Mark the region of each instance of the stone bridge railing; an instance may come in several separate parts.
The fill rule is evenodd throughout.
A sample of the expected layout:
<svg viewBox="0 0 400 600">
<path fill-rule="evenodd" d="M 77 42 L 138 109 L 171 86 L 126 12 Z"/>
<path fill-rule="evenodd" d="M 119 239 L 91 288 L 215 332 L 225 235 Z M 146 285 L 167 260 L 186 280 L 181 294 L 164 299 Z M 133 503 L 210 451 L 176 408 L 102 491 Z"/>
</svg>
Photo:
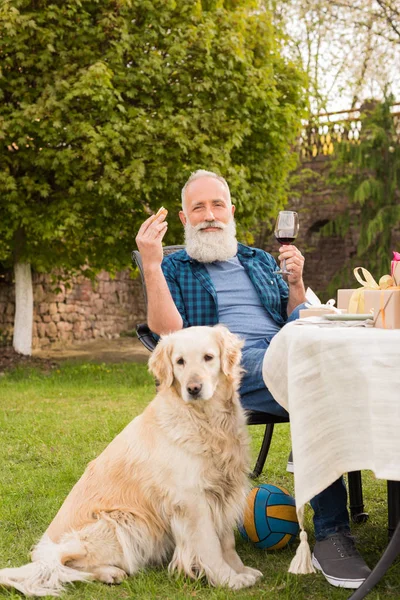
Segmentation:
<svg viewBox="0 0 400 600">
<path fill-rule="evenodd" d="M 362 118 L 363 110 L 371 109 L 368 105 L 363 108 L 329 113 L 325 113 L 317 115 L 305 123 L 297 142 L 297 148 L 302 160 L 308 161 L 314 159 L 319 156 L 328 156 L 334 154 L 335 149 L 335 145 L 344 141 L 350 141 L 351 143 L 358 144 L 362 135 L 363 118 Z M 396 103 L 392 105 L 392 112 L 398 138 L 400 141 L 400 103 Z"/>
</svg>

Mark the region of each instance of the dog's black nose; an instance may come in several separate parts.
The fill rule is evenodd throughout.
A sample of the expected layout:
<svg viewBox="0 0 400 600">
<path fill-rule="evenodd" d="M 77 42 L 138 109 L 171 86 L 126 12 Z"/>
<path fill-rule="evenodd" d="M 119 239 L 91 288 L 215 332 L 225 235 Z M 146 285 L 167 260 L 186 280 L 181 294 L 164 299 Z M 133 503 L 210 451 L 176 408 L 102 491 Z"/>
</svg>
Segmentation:
<svg viewBox="0 0 400 600">
<path fill-rule="evenodd" d="M 198 395 L 200 392 L 202 388 L 202 384 L 200 383 L 193 383 L 187 385 L 187 390 L 190 395 L 194 397 Z"/>
</svg>

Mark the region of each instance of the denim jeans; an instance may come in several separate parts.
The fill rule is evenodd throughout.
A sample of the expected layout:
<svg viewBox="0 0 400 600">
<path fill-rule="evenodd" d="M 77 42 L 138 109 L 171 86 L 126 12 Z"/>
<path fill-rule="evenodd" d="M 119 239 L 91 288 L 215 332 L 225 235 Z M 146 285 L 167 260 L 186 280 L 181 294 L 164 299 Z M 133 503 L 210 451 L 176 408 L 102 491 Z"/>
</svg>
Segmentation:
<svg viewBox="0 0 400 600">
<path fill-rule="evenodd" d="M 272 338 L 260 340 L 256 345 L 242 349 L 242 366 L 245 370 L 240 389 L 241 403 L 245 409 L 255 410 L 279 416 L 289 416 L 286 410 L 277 403 L 268 389 L 265 385 L 262 375 L 262 366 L 265 354 Z M 341 477 L 310 501 L 312 507 L 314 511 L 314 521 L 315 537 L 319 541 L 338 531 L 350 531 L 349 516 L 347 509 L 347 493 L 343 478 Z M 288 320 L 289 323 L 299 317 L 299 310 L 305 306 L 301 304 L 293 311 Z"/>
</svg>

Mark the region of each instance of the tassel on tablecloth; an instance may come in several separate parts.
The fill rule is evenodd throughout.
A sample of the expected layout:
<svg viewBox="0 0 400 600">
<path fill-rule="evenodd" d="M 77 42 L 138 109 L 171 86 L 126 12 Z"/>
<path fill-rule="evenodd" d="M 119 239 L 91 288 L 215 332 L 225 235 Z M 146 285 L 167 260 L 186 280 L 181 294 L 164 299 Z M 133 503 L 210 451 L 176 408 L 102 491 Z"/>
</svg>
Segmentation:
<svg viewBox="0 0 400 600">
<path fill-rule="evenodd" d="M 304 506 L 297 509 L 297 513 L 300 529 L 300 543 L 297 549 L 296 554 L 292 560 L 288 572 L 295 574 L 307 574 L 316 572 L 312 563 L 311 552 L 308 542 L 307 534 L 304 528 Z"/>
</svg>

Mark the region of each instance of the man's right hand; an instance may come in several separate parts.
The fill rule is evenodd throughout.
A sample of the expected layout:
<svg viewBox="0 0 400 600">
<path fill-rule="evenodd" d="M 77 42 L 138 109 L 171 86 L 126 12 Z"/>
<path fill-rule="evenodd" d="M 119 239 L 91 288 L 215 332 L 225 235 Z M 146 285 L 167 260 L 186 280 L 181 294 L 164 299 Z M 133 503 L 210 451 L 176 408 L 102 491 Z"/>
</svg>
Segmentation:
<svg viewBox="0 0 400 600">
<path fill-rule="evenodd" d="M 162 240 L 167 230 L 166 212 L 163 212 L 157 216 L 153 215 L 150 217 L 142 224 L 136 237 L 136 244 L 141 255 L 144 269 L 150 269 L 161 265 L 163 258 Z"/>
</svg>

